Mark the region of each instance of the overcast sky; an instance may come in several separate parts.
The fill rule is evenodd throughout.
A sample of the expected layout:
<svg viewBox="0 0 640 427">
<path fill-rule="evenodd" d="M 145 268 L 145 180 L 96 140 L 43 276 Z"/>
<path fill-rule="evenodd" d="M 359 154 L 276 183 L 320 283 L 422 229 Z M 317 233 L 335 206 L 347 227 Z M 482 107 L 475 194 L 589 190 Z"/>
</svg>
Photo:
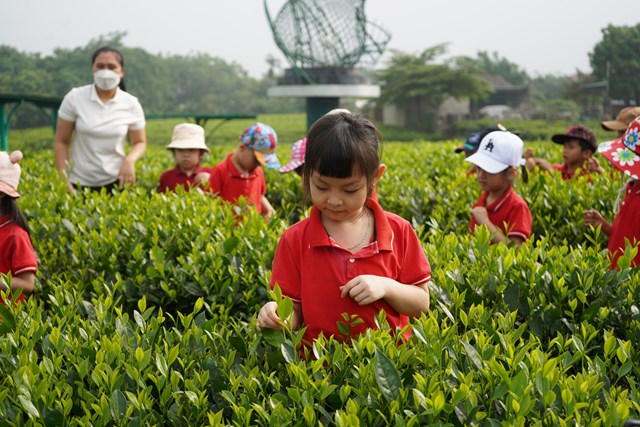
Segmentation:
<svg viewBox="0 0 640 427">
<path fill-rule="evenodd" d="M 287 63 L 274 42 L 265 14 L 262 0 L 112 0 L 108 1 L 78 0 L 2 0 L 0 32 L 0 44 L 9 45 L 23 52 L 51 55 L 54 48 L 72 48 L 85 46 L 90 40 L 114 31 L 127 32 L 123 42 L 129 47 L 140 47 L 151 53 L 176 54 L 186 55 L 201 52 L 237 63 L 257 78 L 267 71 L 266 57 L 270 54 Z M 576 70 L 590 71 L 588 54 L 602 37 L 601 29 L 609 25 L 636 25 L 640 20 L 638 1 L 622 0 L 607 2 L 600 0 L 456 0 L 367 0 L 366 5 L 367 18 L 387 28 L 392 37 L 388 48 L 414 53 L 441 43 L 449 43 L 449 56 L 475 56 L 478 51 L 496 52 L 534 76 L 541 74 L 574 74 Z M 272 16 L 277 15 L 285 0 L 272 0 L 267 3 Z"/>
</svg>

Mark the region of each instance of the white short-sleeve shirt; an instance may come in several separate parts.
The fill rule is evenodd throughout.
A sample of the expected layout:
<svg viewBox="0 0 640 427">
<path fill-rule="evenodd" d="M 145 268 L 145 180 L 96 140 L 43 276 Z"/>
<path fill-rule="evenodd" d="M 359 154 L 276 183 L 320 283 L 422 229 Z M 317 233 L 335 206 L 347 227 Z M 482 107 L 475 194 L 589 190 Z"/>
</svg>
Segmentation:
<svg viewBox="0 0 640 427">
<path fill-rule="evenodd" d="M 75 123 L 75 130 L 71 142 L 71 165 L 69 178 L 72 183 L 78 183 L 83 186 L 103 186 L 115 182 L 125 154 L 124 146 L 129 130 L 139 130 L 145 128 L 145 117 L 141 105 L 136 97 L 118 88 L 114 97 L 106 103 L 101 102 L 93 84 L 72 89 L 64 98 L 58 112 L 58 117 L 64 120 Z"/>
</svg>

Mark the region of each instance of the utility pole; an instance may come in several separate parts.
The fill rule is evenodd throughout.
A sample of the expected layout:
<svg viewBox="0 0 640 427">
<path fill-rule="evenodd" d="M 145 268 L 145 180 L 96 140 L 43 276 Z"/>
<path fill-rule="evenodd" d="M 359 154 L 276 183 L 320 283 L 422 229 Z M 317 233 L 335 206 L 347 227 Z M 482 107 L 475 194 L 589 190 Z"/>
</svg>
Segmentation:
<svg viewBox="0 0 640 427">
<path fill-rule="evenodd" d="M 605 89 L 604 103 L 603 107 L 607 117 L 615 116 L 612 111 L 612 105 L 610 95 L 610 73 L 611 69 L 609 60 L 607 60 L 606 65 Z"/>
</svg>

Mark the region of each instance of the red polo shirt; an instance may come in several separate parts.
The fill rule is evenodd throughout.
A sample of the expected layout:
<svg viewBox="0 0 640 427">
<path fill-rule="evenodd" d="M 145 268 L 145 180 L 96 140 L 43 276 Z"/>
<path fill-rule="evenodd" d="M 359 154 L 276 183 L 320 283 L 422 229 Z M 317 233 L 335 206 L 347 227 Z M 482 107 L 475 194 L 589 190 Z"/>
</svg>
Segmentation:
<svg viewBox="0 0 640 427">
<path fill-rule="evenodd" d="M 343 313 L 356 314 L 365 322 L 351 328 L 351 338 L 370 328 L 376 328 L 375 316 L 384 309 L 391 329 L 406 327 L 409 317 L 398 312 L 382 299 L 368 305 L 360 306 L 350 297 L 342 298 L 340 288 L 356 276 L 367 274 L 388 277 L 408 286 L 419 285 L 429 282 L 431 278 L 430 266 L 416 234 L 409 223 L 397 215 L 383 211 L 378 203 L 369 198 L 368 205 L 373 211 L 375 219 L 375 240 L 354 255 L 331 239 L 322 225 L 320 211 L 312 206 L 310 217 L 299 222 L 287 229 L 280 239 L 275 254 L 270 282 L 272 287 L 278 284 L 284 295 L 301 304 L 306 329 L 304 337 L 308 344 L 322 333 L 327 337 L 333 335 L 340 340 L 347 339 L 340 332 L 336 322 L 344 322 Z"/>
<path fill-rule="evenodd" d="M 625 246 L 625 238 L 632 244 L 636 244 L 640 242 L 640 182 L 636 181 L 632 181 L 625 186 L 625 195 L 619 207 L 619 210 L 615 217 L 613 222 L 608 244 L 609 257 L 611 262 L 611 268 L 617 268 L 617 260 L 623 254 Z M 632 267 L 640 266 L 640 250 L 632 262 Z"/>
<path fill-rule="evenodd" d="M 174 168 L 163 173 L 160 178 L 160 183 L 157 191 L 160 193 L 167 191 L 175 191 L 175 188 L 180 185 L 184 187 L 184 189 L 188 191 L 192 187 L 199 186 L 196 180 L 196 174 L 209 171 L 210 170 L 199 165 L 190 177 L 177 166 Z"/>
<path fill-rule="evenodd" d="M 10 272 L 12 276 L 30 272 L 35 273 L 37 269 L 37 262 L 36 255 L 27 232 L 12 221 L 9 216 L 0 216 L 0 273 L 7 274 Z M 0 303 L 4 302 L 0 297 Z M 24 299 L 22 294 L 20 300 Z"/>
<path fill-rule="evenodd" d="M 473 207 L 482 206 L 487 209 L 489 219 L 506 237 L 516 236 L 525 240 L 531 235 L 532 225 L 532 217 L 527 204 L 519 195 L 515 193 L 512 186 L 510 186 L 498 199 L 488 206 L 486 204 L 487 192 L 482 193 L 480 199 L 473 204 Z M 470 232 L 473 233 L 477 225 L 475 217 L 471 214 Z"/>
<path fill-rule="evenodd" d="M 230 153 L 225 160 L 217 165 L 211 170 L 210 185 L 210 191 L 216 193 L 225 200 L 234 203 L 242 196 L 248 199 L 249 203 L 255 206 L 258 212 L 262 212 L 261 198 L 266 192 L 266 181 L 262 170 L 259 166 L 247 176 L 242 176 L 231 160 L 233 153 Z"/>
<path fill-rule="evenodd" d="M 589 173 L 585 169 L 581 168 L 579 168 L 571 172 L 567 171 L 567 164 L 563 163 L 564 164 L 552 164 L 552 168 L 561 172 L 562 178 L 562 179 L 566 181 L 567 180 L 573 179 L 575 175 L 575 172 L 579 170 L 579 176 L 581 176 Z"/>
</svg>

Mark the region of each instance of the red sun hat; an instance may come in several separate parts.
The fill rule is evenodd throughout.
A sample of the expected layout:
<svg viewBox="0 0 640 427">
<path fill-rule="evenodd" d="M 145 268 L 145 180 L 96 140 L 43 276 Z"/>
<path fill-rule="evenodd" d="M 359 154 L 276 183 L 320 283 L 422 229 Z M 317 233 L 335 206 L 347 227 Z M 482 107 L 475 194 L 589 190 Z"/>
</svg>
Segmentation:
<svg viewBox="0 0 640 427">
<path fill-rule="evenodd" d="M 604 156 L 615 168 L 621 171 L 629 177 L 637 180 L 640 175 L 640 117 L 632 121 L 623 136 L 615 140 L 602 143 L 598 148 L 598 152 Z"/>
</svg>

